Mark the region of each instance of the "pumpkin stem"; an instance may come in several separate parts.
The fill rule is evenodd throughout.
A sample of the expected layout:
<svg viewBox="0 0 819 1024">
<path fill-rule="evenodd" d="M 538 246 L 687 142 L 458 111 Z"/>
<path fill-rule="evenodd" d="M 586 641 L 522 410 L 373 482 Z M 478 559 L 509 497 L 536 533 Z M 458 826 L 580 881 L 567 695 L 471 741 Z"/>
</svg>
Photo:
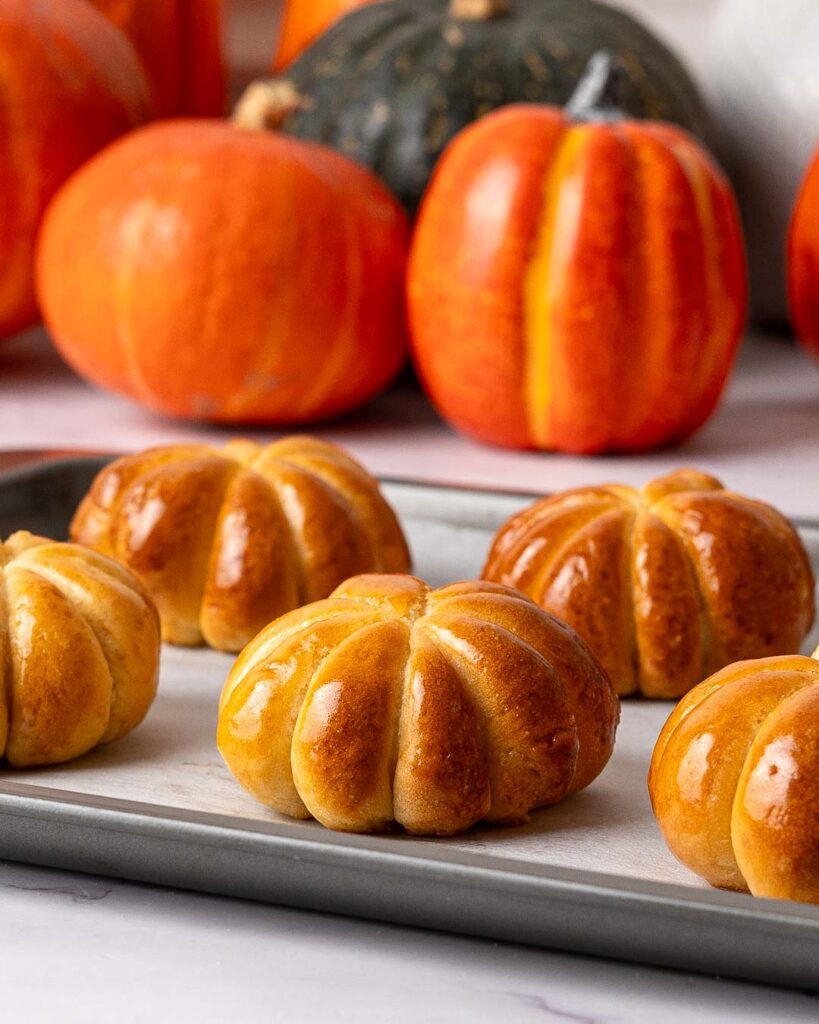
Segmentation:
<svg viewBox="0 0 819 1024">
<path fill-rule="evenodd" d="M 272 79 L 252 83 L 241 96 L 235 107 L 231 120 L 236 127 L 247 130 L 279 130 L 288 116 L 310 105 L 309 99 L 301 95 L 292 83 L 286 79 Z"/>
<path fill-rule="evenodd" d="M 451 18 L 458 20 L 473 21 L 483 21 L 506 16 L 509 12 L 510 6 L 510 0 L 451 0 L 449 13 Z"/>
<path fill-rule="evenodd" d="M 574 91 L 565 106 L 565 112 L 573 121 L 618 121 L 625 117 L 623 104 L 626 81 L 626 75 L 621 63 L 607 50 L 599 50 L 592 55 Z"/>
</svg>

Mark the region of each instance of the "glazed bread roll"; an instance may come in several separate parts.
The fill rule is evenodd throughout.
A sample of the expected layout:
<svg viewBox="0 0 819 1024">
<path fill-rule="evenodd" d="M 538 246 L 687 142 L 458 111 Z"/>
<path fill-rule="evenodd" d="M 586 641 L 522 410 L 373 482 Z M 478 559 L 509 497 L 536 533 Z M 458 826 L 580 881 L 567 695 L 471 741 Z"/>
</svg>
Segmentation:
<svg viewBox="0 0 819 1024">
<path fill-rule="evenodd" d="M 404 572 L 410 567 L 407 545 L 397 520 L 372 477 L 341 448 L 309 437 L 292 437 L 264 446 L 237 440 L 220 449 L 199 445 L 160 448 L 120 459 L 101 471 L 73 519 L 72 539 L 119 560 L 140 576 L 159 607 L 164 640 L 181 645 L 207 644 L 220 650 L 237 651 L 274 618 L 305 603 L 326 597 L 348 576 L 367 571 Z"/>
<path fill-rule="evenodd" d="M 637 489 L 616 485 L 582 488 L 543 499 L 509 520 L 496 536 L 483 575 L 487 579 L 516 587 L 574 627 L 596 653 L 621 696 L 638 692 L 650 697 L 676 698 L 718 669 L 737 660 L 798 652 L 814 618 L 814 580 L 808 556 L 793 526 L 771 506 L 726 490 L 718 480 L 695 470 L 680 470 Z"/>
<path fill-rule="evenodd" d="M 788 656 L 739 663 L 727 667 L 691 691 L 677 706 L 658 739 L 651 763 L 649 786 L 654 812 L 670 849 L 681 862 L 715 886 L 750 891 L 753 895 L 819 903 L 819 662 L 814 658 Z"/>
<path fill-rule="evenodd" d="M 513 590 L 483 582 L 460 583 L 434 591 L 412 576 L 363 575 L 347 581 L 328 599 L 297 610 L 272 623 L 242 652 L 225 685 L 220 704 L 218 747 L 232 773 L 258 800 L 293 818 L 313 817 L 329 828 L 353 832 L 379 832 L 395 822 L 414 834 L 450 835 L 480 822 L 520 822 L 532 809 L 556 802 L 588 785 L 604 767 L 612 752 L 620 703 L 600 665 L 572 630 Z"/>
<path fill-rule="evenodd" d="M 0 545 L 3 581 L 0 632 L 4 678 L 0 690 L 0 753 L 12 767 L 41 766 L 74 759 L 100 744 L 118 740 L 136 727 L 150 709 L 157 687 L 160 641 L 159 617 L 150 597 L 132 573 L 107 557 L 72 544 L 58 543 L 20 531 Z"/>
</svg>

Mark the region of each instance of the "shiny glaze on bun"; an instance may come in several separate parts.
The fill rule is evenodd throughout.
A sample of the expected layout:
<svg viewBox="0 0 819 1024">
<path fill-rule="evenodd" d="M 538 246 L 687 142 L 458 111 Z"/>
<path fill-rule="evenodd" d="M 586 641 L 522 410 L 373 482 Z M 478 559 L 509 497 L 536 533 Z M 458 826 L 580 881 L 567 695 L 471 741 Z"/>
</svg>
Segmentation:
<svg viewBox="0 0 819 1024">
<path fill-rule="evenodd" d="M 153 701 L 157 687 L 160 643 L 159 617 L 150 597 L 132 573 L 107 557 L 73 544 L 59 543 L 19 531 L 0 546 L 0 574 L 2 578 L 0 610 L 0 641 L 3 678 L 0 687 L 0 754 L 14 767 L 42 766 L 74 759 L 98 745 L 122 738 L 142 721 Z"/>
<path fill-rule="evenodd" d="M 220 650 L 239 651 L 263 626 L 289 610 L 326 596 L 349 575 L 369 571 L 402 572 L 410 568 L 409 552 L 397 519 L 371 476 L 340 447 L 312 438 L 295 436 L 262 446 L 249 441 L 233 441 L 221 449 L 198 444 L 154 449 L 118 460 L 101 471 L 76 513 L 71 527 L 72 539 L 111 556 L 128 566 L 143 580 L 159 607 L 164 640 L 177 645 L 207 644 Z"/>
<path fill-rule="evenodd" d="M 612 752 L 620 703 L 600 665 L 572 630 L 515 591 L 489 583 L 469 582 L 432 590 L 414 576 L 365 575 L 346 581 L 329 599 L 299 609 L 271 624 L 241 654 L 226 683 L 220 704 L 218 747 L 233 774 L 258 800 L 293 818 L 314 817 L 327 827 L 354 832 L 380 831 L 395 822 L 414 834 L 449 835 L 479 822 L 518 822 L 536 807 L 555 803 L 588 785 L 604 767 Z"/>
<path fill-rule="evenodd" d="M 483 574 L 486 579 L 513 586 L 574 627 L 597 654 L 621 696 L 638 692 L 650 697 L 673 698 L 681 696 L 709 674 L 734 661 L 797 652 L 814 618 L 814 579 L 807 553 L 791 523 L 770 506 L 724 489 L 719 480 L 695 470 L 681 470 L 637 488 L 609 484 L 564 492 L 539 501 L 509 520 L 496 536 Z"/>
<path fill-rule="evenodd" d="M 716 886 L 751 891 L 754 895 L 819 903 L 819 661 L 798 655 L 742 662 L 727 667 L 691 691 L 675 709 L 657 741 L 648 778 L 653 809 L 670 849 L 681 862 Z"/>
</svg>

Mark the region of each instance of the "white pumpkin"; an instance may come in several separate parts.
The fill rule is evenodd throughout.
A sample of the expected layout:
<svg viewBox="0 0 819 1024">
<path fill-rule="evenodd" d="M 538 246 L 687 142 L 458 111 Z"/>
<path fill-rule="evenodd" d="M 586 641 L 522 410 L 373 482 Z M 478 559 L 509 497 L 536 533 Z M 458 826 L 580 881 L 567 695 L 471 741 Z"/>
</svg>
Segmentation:
<svg viewBox="0 0 819 1024">
<path fill-rule="evenodd" d="M 798 189 L 819 138 L 819 0 L 721 0 L 710 30 L 711 48 L 704 84 L 715 129 L 716 147 L 736 185 L 747 233 L 754 311 L 759 319 L 779 319 L 787 316 L 785 277 L 785 251 L 788 225 Z"/>
</svg>

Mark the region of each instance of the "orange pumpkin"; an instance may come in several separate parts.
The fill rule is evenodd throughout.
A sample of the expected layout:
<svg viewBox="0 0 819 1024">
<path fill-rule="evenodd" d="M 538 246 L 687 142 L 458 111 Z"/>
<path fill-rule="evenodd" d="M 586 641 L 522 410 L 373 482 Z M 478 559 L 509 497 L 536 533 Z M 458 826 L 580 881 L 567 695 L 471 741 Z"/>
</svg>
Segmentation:
<svg viewBox="0 0 819 1024">
<path fill-rule="evenodd" d="M 98 156 L 70 181 L 51 206 L 42 231 L 38 257 L 38 285 L 44 315 L 59 350 L 86 378 L 173 416 L 214 421 L 295 424 L 328 417 L 358 406 L 386 385 L 402 365 L 405 346 L 402 304 L 407 232 L 406 217 L 382 184 L 369 172 L 329 149 L 267 132 L 245 132 L 223 121 L 161 121 L 129 136 Z"/>
<path fill-rule="evenodd" d="M 3 78 L 0 93 L 0 162 L 4 179 L 0 195 L 0 337 L 6 337 L 38 320 L 32 269 L 35 240 L 42 214 L 51 197 L 70 174 L 109 141 L 147 119 L 150 113 L 148 89 L 134 51 L 118 31 L 82 0 L 0 0 L 0 66 Z"/>
<path fill-rule="evenodd" d="M 287 0 L 282 18 L 282 23 L 276 52 L 274 56 L 273 69 L 280 72 L 291 64 L 307 46 L 335 21 L 351 10 L 373 3 L 376 0 Z"/>
<path fill-rule="evenodd" d="M 817 150 L 804 182 L 794 212 L 789 233 L 788 260 L 789 296 L 793 326 L 797 336 L 807 351 L 819 359 L 819 150 Z"/>
<path fill-rule="evenodd" d="M 90 1 L 128 36 L 135 47 L 153 87 L 157 110 L 160 116 L 188 115 L 195 116 L 220 116 L 224 111 L 226 95 L 225 74 L 222 56 L 222 0 L 92 0 Z"/>
<path fill-rule="evenodd" d="M 577 122 L 558 108 L 517 105 L 485 117 L 458 136 L 445 153 L 423 203 L 410 261 L 409 306 L 414 355 L 423 383 L 440 412 L 459 429 L 491 444 L 582 453 L 643 450 L 688 436 L 705 421 L 717 405 L 740 339 L 746 304 L 746 276 L 741 230 L 730 186 L 705 152 L 683 131 L 666 124 L 603 117 Z"/>
</svg>

